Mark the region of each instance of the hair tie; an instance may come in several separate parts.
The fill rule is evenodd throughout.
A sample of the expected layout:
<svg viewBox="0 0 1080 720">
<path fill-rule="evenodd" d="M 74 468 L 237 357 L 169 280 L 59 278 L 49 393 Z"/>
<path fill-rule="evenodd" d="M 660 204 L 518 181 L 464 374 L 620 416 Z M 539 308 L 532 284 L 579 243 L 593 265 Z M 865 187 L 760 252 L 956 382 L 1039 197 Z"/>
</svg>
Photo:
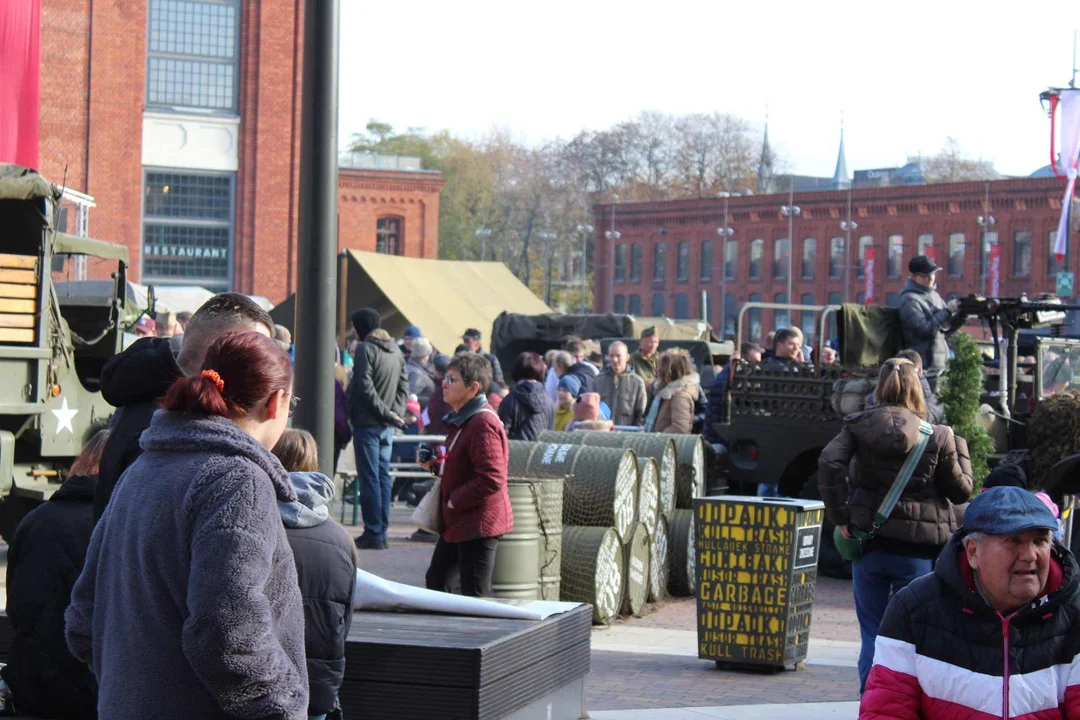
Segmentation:
<svg viewBox="0 0 1080 720">
<path fill-rule="evenodd" d="M 212 381 L 219 391 L 223 393 L 225 388 L 225 384 L 219 373 L 212 369 L 208 369 L 201 372 L 202 377 L 206 378 Z"/>
<path fill-rule="evenodd" d="M 895 373 L 900 371 L 900 365 L 901 364 L 897 363 L 892 365 L 892 369 Z"/>
</svg>

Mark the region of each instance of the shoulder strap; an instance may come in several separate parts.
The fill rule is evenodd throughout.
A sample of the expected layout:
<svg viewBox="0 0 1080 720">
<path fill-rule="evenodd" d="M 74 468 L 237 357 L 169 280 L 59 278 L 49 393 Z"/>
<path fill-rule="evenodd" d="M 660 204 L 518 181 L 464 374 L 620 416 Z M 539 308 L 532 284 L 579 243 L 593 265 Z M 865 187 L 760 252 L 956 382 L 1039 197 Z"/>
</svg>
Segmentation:
<svg viewBox="0 0 1080 720">
<path fill-rule="evenodd" d="M 887 521 L 910 479 L 919 460 L 922 456 L 933 432 L 932 426 L 927 421 L 920 421 L 919 437 L 915 447 L 908 454 L 900 471 L 874 517 L 871 535 Z"/>
</svg>

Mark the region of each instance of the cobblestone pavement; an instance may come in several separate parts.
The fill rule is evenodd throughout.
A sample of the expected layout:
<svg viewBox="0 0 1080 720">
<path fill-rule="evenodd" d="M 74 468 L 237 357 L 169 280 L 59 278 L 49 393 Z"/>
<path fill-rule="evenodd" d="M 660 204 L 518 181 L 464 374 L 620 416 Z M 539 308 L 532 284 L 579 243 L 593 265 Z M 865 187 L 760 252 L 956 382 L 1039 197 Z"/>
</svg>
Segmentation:
<svg viewBox="0 0 1080 720">
<path fill-rule="evenodd" d="M 850 661 L 834 665 L 809 662 L 802 671 L 786 670 L 779 673 L 718 670 L 714 664 L 687 654 L 644 654 L 603 650 L 593 650 L 591 672 L 586 681 L 587 705 L 593 711 L 748 705 L 759 704 L 858 701 L 858 674 Z M 412 509 L 399 505 L 391 510 L 390 548 L 385 551 L 359 551 L 362 568 L 391 580 L 421 586 L 433 545 L 408 541 L 415 528 L 408 519 Z M 850 644 L 859 641 L 850 581 L 819 577 L 815 593 L 812 636 L 816 640 L 837 641 L 851 652 Z M 646 617 L 617 620 L 612 629 L 631 628 L 644 630 L 696 631 L 696 606 L 694 598 L 672 598 L 651 607 Z M 607 648 L 605 628 L 594 629 L 594 642 Z M 357 536 L 361 528 L 347 528 Z"/>
<path fill-rule="evenodd" d="M 590 675 L 586 679 L 587 702 L 590 710 L 606 710 L 754 704 L 763 703 L 799 703 L 858 700 L 858 676 L 854 668 L 811 665 L 800 671 L 787 670 L 778 673 L 717 670 L 714 664 L 691 657 L 593 651 Z"/>
</svg>

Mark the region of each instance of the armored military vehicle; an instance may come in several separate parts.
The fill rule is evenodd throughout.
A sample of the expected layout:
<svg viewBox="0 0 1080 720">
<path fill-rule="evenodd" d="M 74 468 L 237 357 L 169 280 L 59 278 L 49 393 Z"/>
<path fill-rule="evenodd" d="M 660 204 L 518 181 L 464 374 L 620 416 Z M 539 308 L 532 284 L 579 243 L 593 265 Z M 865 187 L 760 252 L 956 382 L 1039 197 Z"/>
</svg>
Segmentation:
<svg viewBox="0 0 1080 720">
<path fill-rule="evenodd" d="M 125 286 L 128 255 L 125 247 L 57 231 L 63 190 L 30 169 L 0 163 L 0 534 L 9 539 L 20 517 L 51 495 L 63 480 L 68 467 L 81 450 L 90 430 L 107 422 L 113 410 L 100 396 L 99 383 L 103 365 L 120 349 Z M 95 268 L 110 275 L 114 290 L 111 296 L 94 300 L 67 298 L 58 294 L 53 275 L 63 275 L 75 261 L 86 263 L 84 258 L 95 258 Z"/>
</svg>

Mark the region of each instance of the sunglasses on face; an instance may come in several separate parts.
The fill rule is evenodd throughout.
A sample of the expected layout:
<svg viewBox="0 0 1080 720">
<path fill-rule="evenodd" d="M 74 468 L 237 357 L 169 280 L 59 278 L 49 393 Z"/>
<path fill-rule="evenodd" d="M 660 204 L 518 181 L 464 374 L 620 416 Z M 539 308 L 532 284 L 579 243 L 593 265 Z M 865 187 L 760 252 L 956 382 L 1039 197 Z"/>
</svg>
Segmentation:
<svg viewBox="0 0 1080 720">
<path fill-rule="evenodd" d="M 299 396 L 291 395 L 289 403 L 289 410 L 288 414 L 290 418 L 294 415 L 301 400 Z"/>
<path fill-rule="evenodd" d="M 453 376 L 447 375 L 442 380 L 443 384 L 449 386 L 453 385 L 462 381 L 461 379 Z"/>
</svg>

